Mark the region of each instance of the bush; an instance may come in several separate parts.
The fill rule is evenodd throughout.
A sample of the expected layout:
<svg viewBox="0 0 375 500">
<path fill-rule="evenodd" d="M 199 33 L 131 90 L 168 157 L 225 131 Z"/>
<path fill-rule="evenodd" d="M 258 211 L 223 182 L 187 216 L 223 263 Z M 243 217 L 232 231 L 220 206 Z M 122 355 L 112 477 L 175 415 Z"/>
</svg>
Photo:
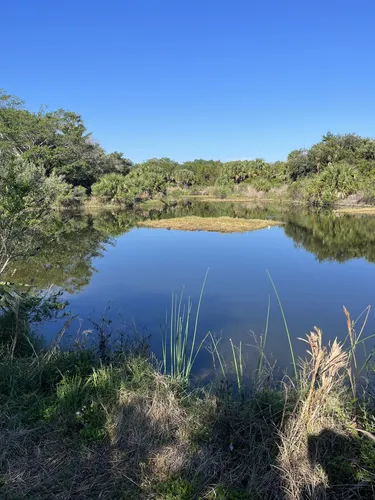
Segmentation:
<svg viewBox="0 0 375 500">
<path fill-rule="evenodd" d="M 57 205 L 64 208 L 78 208 L 83 205 L 84 202 L 87 198 L 86 189 L 82 186 L 76 186 L 72 188 L 69 187 L 69 190 L 61 193 L 61 194 L 57 199 Z"/>
<path fill-rule="evenodd" d="M 363 200 L 366 204 L 375 205 L 375 176 L 370 176 L 372 177 L 367 177 L 362 179 L 360 188 L 363 193 Z"/>
<path fill-rule="evenodd" d="M 214 193 L 217 198 L 224 199 L 228 197 L 231 193 L 232 192 L 231 188 L 227 185 L 220 185 L 215 188 L 215 192 Z"/>
<path fill-rule="evenodd" d="M 195 176 L 193 172 L 187 169 L 178 169 L 175 174 L 175 180 L 179 187 L 186 188 L 192 186 L 195 182 Z"/>
<path fill-rule="evenodd" d="M 309 205 L 317 207 L 325 206 L 334 204 L 340 198 L 344 198 L 357 192 L 360 187 L 360 179 L 357 170 L 350 165 L 344 162 L 339 162 L 330 165 L 320 173 L 305 179 L 305 180 L 293 183 L 289 189 L 289 195 L 293 198 L 299 198 L 304 202 Z"/>
<path fill-rule="evenodd" d="M 99 181 L 92 186 L 92 194 L 105 202 L 112 202 L 127 206 L 131 206 L 134 202 L 134 195 L 129 188 L 127 184 L 127 180 L 130 175 L 126 177 L 123 174 L 112 173 L 103 176 Z"/>
<path fill-rule="evenodd" d="M 250 183 L 257 191 L 268 192 L 273 187 L 271 181 L 265 178 L 260 178 L 256 179 Z"/>
</svg>

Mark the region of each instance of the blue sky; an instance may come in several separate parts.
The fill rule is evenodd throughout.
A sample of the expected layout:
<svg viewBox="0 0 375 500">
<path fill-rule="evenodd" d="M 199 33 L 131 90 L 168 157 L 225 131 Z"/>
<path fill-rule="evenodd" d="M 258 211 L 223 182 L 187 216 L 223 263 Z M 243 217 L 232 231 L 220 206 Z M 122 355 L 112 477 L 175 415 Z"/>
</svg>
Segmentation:
<svg viewBox="0 0 375 500">
<path fill-rule="evenodd" d="M 167 156 L 180 161 L 199 158 L 228 160 L 261 157 L 271 161 L 285 158 L 290 150 L 310 146 L 329 130 L 335 133 L 354 132 L 374 137 L 375 99 L 375 2 L 368 0 L 129 0 L 88 1 L 3 0 L 1 8 L 1 44 L 0 87 L 25 99 L 28 107 L 35 110 L 42 104 L 47 104 L 51 110 L 62 107 L 81 113 L 88 128 L 107 151 L 118 150 L 137 162 L 151 157 Z"/>
</svg>

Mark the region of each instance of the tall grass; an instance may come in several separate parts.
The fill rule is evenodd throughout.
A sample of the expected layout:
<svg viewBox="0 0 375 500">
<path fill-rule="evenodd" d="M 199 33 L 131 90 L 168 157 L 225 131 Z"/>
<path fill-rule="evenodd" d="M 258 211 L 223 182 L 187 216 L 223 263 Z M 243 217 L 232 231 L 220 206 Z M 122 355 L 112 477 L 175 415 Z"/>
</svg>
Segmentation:
<svg viewBox="0 0 375 500">
<path fill-rule="evenodd" d="M 366 368 L 368 368 L 369 364 L 375 353 L 374 349 L 367 355 L 365 342 L 375 337 L 375 333 L 366 337 L 362 337 L 367 323 L 371 308 L 369 304 L 361 313 L 356 320 L 352 321 L 349 311 L 343 305 L 343 309 L 346 319 L 348 333 L 343 343 L 343 347 L 349 341 L 349 345 L 346 349 L 348 357 L 348 374 L 354 399 L 356 399 L 356 392 L 358 383 L 358 379 Z M 359 368 L 358 366 L 356 353 L 357 349 L 361 344 L 363 346 L 365 359 L 364 363 Z M 365 316 L 358 334 L 355 328 L 358 322 L 362 316 Z M 367 373 L 367 382 L 369 378 Z"/>
<path fill-rule="evenodd" d="M 284 311 L 277 289 L 273 280 L 268 270 L 267 269 L 267 273 L 272 285 L 277 299 L 279 304 L 281 313 L 283 318 L 285 328 L 287 336 L 291 357 L 294 373 L 295 379 L 297 382 L 298 378 L 298 374 L 297 367 L 295 359 L 294 352 L 291 340 L 291 337 L 286 319 Z"/>
<path fill-rule="evenodd" d="M 257 371 L 258 375 L 258 379 L 259 379 L 262 371 L 263 363 L 265 355 L 265 350 L 267 339 L 269 322 L 270 312 L 270 295 L 268 298 L 268 305 L 267 312 L 265 329 L 264 336 L 260 338 L 260 343 L 259 347 L 260 353 L 258 363 Z"/>
<path fill-rule="evenodd" d="M 208 273 L 208 269 L 202 284 L 196 311 L 193 330 L 191 330 L 192 310 L 192 302 L 189 296 L 186 304 L 183 300 L 184 296 L 184 288 L 181 292 L 179 298 L 177 294 L 172 293 L 171 308 L 168 320 L 168 311 L 166 314 L 166 322 L 164 332 L 162 335 L 163 372 L 174 378 L 187 380 L 191 373 L 193 366 L 206 338 L 209 334 L 208 332 L 197 346 L 197 334 L 199 322 L 199 318 L 203 294 L 206 283 Z"/>
<path fill-rule="evenodd" d="M 230 340 L 231 348 L 232 350 L 233 362 L 235 370 L 236 380 L 237 384 L 237 388 L 240 396 L 243 399 L 244 396 L 242 380 L 243 380 L 243 364 L 242 345 L 242 341 L 240 341 L 239 348 L 235 347 L 231 338 Z"/>
</svg>

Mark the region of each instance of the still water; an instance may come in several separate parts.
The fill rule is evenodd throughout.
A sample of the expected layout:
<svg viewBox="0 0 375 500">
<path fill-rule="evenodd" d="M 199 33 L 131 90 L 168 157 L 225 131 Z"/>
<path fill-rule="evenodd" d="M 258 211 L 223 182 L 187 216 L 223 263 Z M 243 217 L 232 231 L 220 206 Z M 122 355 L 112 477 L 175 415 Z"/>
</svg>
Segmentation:
<svg viewBox="0 0 375 500">
<path fill-rule="evenodd" d="M 316 325 L 322 328 L 325 343 L 337 337 L 343 340 L 346 335 L 346 322 L 342 308 L 344 304 L 355 318 L 370 304 L 375 304 L 375 218 L 367 216 L 338 216 L 334 214 L 304 214 L 297 211 L 282 211 L 276 207 L 258 207 L 224 202 L 218 203 L 189 203 L 168 208 L 162 213 L 154 211 L 135 214 L 124 212 L 69 217 L 65 222 L 65 231 L 25 265 L 20 264 L 17 271 L 19 279 L 33 278 L 35 284 L 43 288 L 52 283 L 64 290 L 64 296 L 69 302 L 69 310 L 81 318 L 81 329 L 90 328 L 90 320 L 98 321 L 107 309 L 106 317 L 111 320 L 112 338 L 135 327 L 141 333 L 151 336 L 151 349 L 160 356 L 160 327 L 164 325 L 166 312 L 170 307 L 172 290 L 179 293 L 184 286 L 184 292 L 196 306 L 205 273 L 209 269 L 202 305 L 198 331 L 201 338 L 208 330 L 220 338 L 223 352 L 229 352 L 229 338 L 236 344 L 254 344 L 253 333 L 258 337 L 264 333 L 269 295 L 272 302 L 266 350 L 268 358 L 282 368 L 290 366 L 290 354 L 280 309 L 266 271 L 270 272 L 279 293 L 297 354 L 302 356 L 306 345 L 299 340 Z M 184 214 L 206 216 L 230 215 L 236 217 L 276 219 L 282 221 L 282 225 L 246 233 L 228 234 L 137 228 L 135 223 L 142 218 L 174 217 Z M 55 322 L 44 326 L 41 332 L 48 340 L 55 336 L 60 325 Z M 196 368 L 203 370 L 211 364 L 209 351 L 202 350 Z M 375 330 L 375 313 L 369 317 L 365 333 L 370 336 Z M 71 325 L 70 334 L 74 335 L 80 324 L 77 318 Z M 256 353 L 249 348 L 249 362 Z"/>
</svg>

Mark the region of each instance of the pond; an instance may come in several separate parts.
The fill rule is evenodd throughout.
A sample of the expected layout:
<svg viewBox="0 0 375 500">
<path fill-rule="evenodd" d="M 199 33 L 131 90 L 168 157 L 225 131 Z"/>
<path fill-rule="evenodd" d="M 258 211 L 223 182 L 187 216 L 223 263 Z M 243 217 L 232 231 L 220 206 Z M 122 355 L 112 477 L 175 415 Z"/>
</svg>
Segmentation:
<svg viewBox="0 0 375 500">
<path fill-rule="evenodd" d="M 18 262 L 15 280 L 24 280 L 44 289 L 51 283 L 63 289 L 71 312 L 80 316 L 71 323 L 70 334 L 74 336 L 77 329 L 92 329 L 91 320 L 98 322 L 104 314 L 111 323 L 112 338 L 118 337 L 119 333 L 136 329 L 139 334 L 151 335 L 151 349 L 160 357 L 161 351 L 160 331 L 164 328 L 166 311 L 170 309 L 172 291 L 191 297 L 194 309 L 198 301 L 204 276 L 209 269 L 202 302 L 198 331 L 200 340 L 209 331 L 221 340 L 220 345 L 225 356 L 230 354 L 230 338 L 236 346 L 242 342 L 250 363 L 256 359 L 256 350 L 246 346 L 255 344 L 254 336 L 264 335 L 269 297 L 271 305 L 266 352 L 269 360 L 281 369 L 290 366 L 290 352 L 281 311 L 267 272 L 272 276 L 282 303 L 296 353 L 302 356 L 307 346 L 297 338 L 303 337 L 316 325 L 322 329 L 325 343 L 337 337 L 343 341 L 347 333 L 343 305 L 356 317 L 368 306 L 375 303 L 375 217 L 338 215 L 333 213 L 310 214 L 295 210 L 228 203 L 186 202 L 158 211 L 99 213 L 95 215 L 78 215 L 66 217 L 64 231 L 27 262 Z M 234 217 L 276 219 L 284 224 L 251 232 L 227 234 L 139 228 L 135 225 L 139 219 L 181 216 L 185 214 L 204 216 L 230 215 Z M 204 374 L 211 365 L 210 353 L 204 348 L 198 357 L 195 371 Z M 49 340 L 54 338 L 61 325 L 53 321 L 43 326 L 41 333 Z M 375 315 L 370 314 L 365 331 L 366 337 L 375 331 Z"/>
</svg>

